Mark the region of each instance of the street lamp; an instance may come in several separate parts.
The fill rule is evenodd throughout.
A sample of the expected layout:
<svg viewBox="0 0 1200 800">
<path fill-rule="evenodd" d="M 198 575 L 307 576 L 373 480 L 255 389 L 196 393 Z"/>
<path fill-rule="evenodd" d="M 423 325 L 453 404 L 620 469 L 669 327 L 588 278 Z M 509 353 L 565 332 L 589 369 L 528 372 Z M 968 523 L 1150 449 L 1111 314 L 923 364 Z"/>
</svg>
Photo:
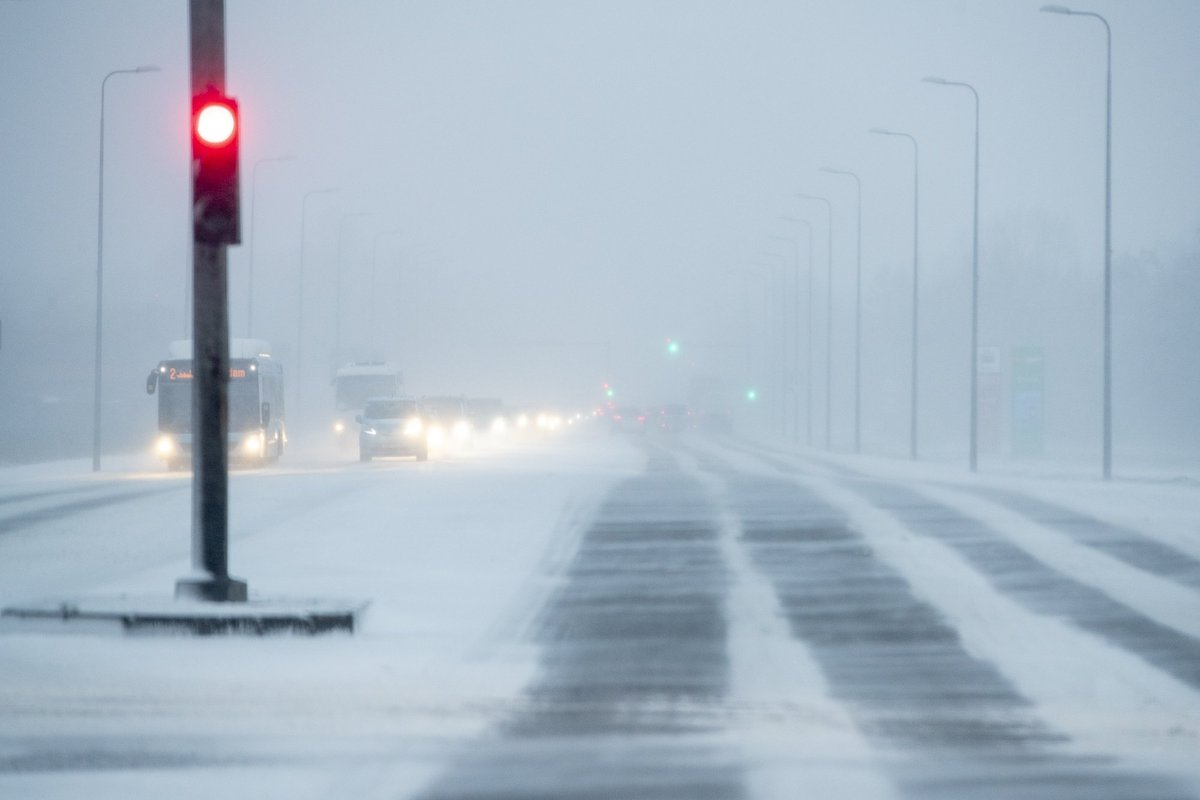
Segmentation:
<svg viewBox="0 0 1200 800">
<path fill-rule="evenodd" d="M 803 225 L 807 233 L 808 247 L 807 300 L 806 375 L 805 379 L 806 389 L 806 441 L 808 446 L 812 447 L 812 431 L 813 427 L 812 408 L 813 343 L 813 231 L 811 223 L 807 219 L 785 216 L 780 216 L 780 220 Z M 797 349 L 798 347 L 798 331 L 797 333 Z"/>
<path fill-rule="evenodd" d="M 855 379 L 854 448 L 856 454 L 861 452 L 861 279 L 861 244 L 862 222 L 862 203 L 861 180 L 857 174 L 851 171 L 823 167 L 821 171 L 830 174 L 853 177 L 856 188 L 856 206 L 857 210 L 856 227 L 855 313 Z"/>
<path fill-rule="evenodd" d="M 1102 465 L 1103 480 L 1109 480 L 1111 476 L 1112 446 L 1111 427 L 1112 406 L 1111 397 L 1111 253 L 1111 146 L 1112 92 L 1112 37 L 1110 24 L 1102 15 L 1089 11 L 1078 11 L 1059 5 L 1043 5 L 1040 10 L 1044 12 L 1064 15 L 1090 17 L 1097 19 L 1104 25 L 1106 33 L 1106 108 L 1104 269 L 1103 332 Z"/>
<path fill-rule="evenodd" d="M 344 241 L 347 222 L 353 219 L 374 216 L 369 212 L 356 212 L 342 216 L 339 226 L 338 249 L 335 296 L 335 331 L 334 354 L 335 359 L 341 360 L 341 312 L 342 306 L 341 299 Z"/>
<path fill-rule="evenodd" d="M 826 206 L 828 219 L 827 240 L 827 322 L 825 387 L 826 391 L 825 405 L 826 417 L 826 450 L 831 449 L 832 396 L 832 334 L 833 302 L 832 283 L 833 256 L 832 243 L 833 215 L 832 203 L 827 198 L 800 193 L 795 196 L 801 199 L 819 201 Z"/>
<path fill-rule="evenodd" d="M 975 123 L 974 136 L 974 174 L 973 229 L 970 360 L 969 469 L 974 473 L 977 469 L 978 437 L 977 403 L 978 387 L 977 373 L 978 369 L 978 288 L 979 278 L 978 255 L 979 207 L 979 115 L 980 105 L 978 92 L 971 84 L 958 81 L 951 81 L 938 77 L 925 77 L 924 82 L 937 85 L 966 88 L 971 92 L 974 98 Z"/>
<path fill-rule="evenodd" d="M 913 268 L 911 355 L 910 446 L 910 458 L 915 460 L 917 456 L 918 382 L 918 329 L 919 309 L 918 296 L 919 274 L 919 237 L 918 232 L 919 210 L 919 154 L 917 141 L 911 134 L 879 128 L 871 128 L 868 132 L 872 134 L 904 138 L 909 140 L 913 147 L 914 164 L 913 217 Z"/>
<path fill-rule="evenodd" d="M 96 319 L 94 365 L 93 434 L 93 446 L 92 471 L 99 471 L 101 466 L 100 454 L 102 437 L 101 418 L 102 374 L 102 328 L 103 286 L 103 220 L 104 198 L 104 123 L 105 91 L 108 80 L 115 75 L 159 72 L 159 67 L 152 65 L 145 65 L 133 68 L 113 70 L 104 76 L 101 86 L 99 160 L 98 223 L 96 284 Z"/>
<path fill-rule="evenodd" d="M 306 225 L 308 201 L 312 196 L 336 193 L 341 190 L 336 187 L 309 191 L 302 197 L 301 242 L 301 255 L 297 281 L 297 327 L 296 350 L 296 371 L 297 375 L 296 388 L 297 412 L 300 406 L 299 401 L 303 394 L 302 385 L 303 366 L 304 362 L 302 349 L 304 325 L 303 320 L 303 305 L 306 246 Z"/>
<path fill-rule="evenodd" d="M 295 160 L 293 156 L 283 156 L 259 159 L 252 168 L 251 195 L 250 255 L 248 271 L 247 328 L 247 338 L 252 337 L 254 271 L 256 236 L 257 231 L 255 222 L 257 207 L 256 196 L 258 167 L 266 163 L 281 163 Z"/>
</svg>

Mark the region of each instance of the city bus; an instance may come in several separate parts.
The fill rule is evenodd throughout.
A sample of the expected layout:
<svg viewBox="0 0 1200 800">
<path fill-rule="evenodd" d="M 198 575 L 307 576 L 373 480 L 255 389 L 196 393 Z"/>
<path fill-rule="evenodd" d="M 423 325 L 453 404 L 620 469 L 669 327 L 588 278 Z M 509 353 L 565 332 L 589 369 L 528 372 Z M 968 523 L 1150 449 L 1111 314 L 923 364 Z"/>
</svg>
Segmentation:
<svg viewBox="0 0 1200 800">
<path fill-rule="evenodd" d="M 232 340 L 228 394 L 228 441 L 230 462 L 258 466 L 275 461 L 282 455 L 287 441 L 284 408 L 283 368 L 269 354 L 269 347 L 263 342 L 252 340 Z M 147 378 L 146 393 L 158 395 L 158 436 L 155 446 L 156 454 L 173 470 L 184 468 L 191 462 L 193 438 L 191 414 L 194 377 L 190 341 L 172 343 L 171 358 L 160 362 Z"/>
</svg>

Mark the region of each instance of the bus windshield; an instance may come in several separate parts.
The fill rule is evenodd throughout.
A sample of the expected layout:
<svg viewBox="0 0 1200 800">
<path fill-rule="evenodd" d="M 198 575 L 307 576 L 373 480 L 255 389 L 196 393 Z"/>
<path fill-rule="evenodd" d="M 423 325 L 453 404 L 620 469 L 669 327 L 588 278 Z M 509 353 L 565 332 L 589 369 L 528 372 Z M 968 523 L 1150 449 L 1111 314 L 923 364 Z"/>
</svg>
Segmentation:
<svg viewBox="0 0 1200 800">
<path fill-rule="evenodd" d="M 160 380 L 158 386 L 159 402 L 159 431 L 180 434 L 191 432 L 191 397 L 193 380 L 189 364 L 171 364 Z M 262 422 L 257 372 L 247 368 L 243 362 L 235 361 L 231 368 L 231 378 L 228 385 L 229 431 L 233 432 L 250 430 L 260 427 Z"/>
</svg>

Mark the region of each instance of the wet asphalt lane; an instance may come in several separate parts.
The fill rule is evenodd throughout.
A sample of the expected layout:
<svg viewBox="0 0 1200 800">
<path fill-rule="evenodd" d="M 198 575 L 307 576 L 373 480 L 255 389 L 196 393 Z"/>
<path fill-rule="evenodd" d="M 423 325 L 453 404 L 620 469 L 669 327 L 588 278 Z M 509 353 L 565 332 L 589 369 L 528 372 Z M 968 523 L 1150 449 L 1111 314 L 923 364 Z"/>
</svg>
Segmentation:
<svg viewBox="0 0 1200 800">
<path fill-rule="evenodd" d="M 983 523 L 932 501 L 907 487 L 870 481 L 859 483 L 856 488 L 875 505 L 890 512 L 906 525 L 951 546 L 1001 591 L 1036 613 L 1067 620 L 1102 637 L 1195 688 L 1200 688 L 1200 642 L 1152 619 L 1101 592 L 1049 567 Z"/>
<path fill-rule="evenodd" d="M 707 466 L 722 476 L 754 563 L 773 584 L 793 632 L 817 659 L 834 696 L 845 704 L 864 733 L 881 753 L 895 753 L 899 758 L 887 759 L 887 770 L 901 796 L 915 798 L 1025 798 L 1073 800 L 1189 797 L 1164 779 L 1116 771 L 1101 755 L 1088 759 L 1066 754 L 1067 737 L 1038 719 L 1032 706 L 992 665 L 967 653 L 957 634 L 935 608 L 915 597 L 905 579 L 874 555 L 868 543 L 848 523 L 843 514 L 791 480 L 741 475 L 711 459 Z"/>
<path fill-rule="evenodd" d="M 502 726 L 501 731 L 456 761 L 437 783 L 420 796 L 427 800 L 481 798 L 497 800 L 646 798 L 650 800 L 735 800 L 744 796 L 737 756 L 716 740 L 717 729 L 703 709 L 722 703 L 729 681 L 724 604 L 728 578 L 720 552 L 710 503 L 698 481 L 685 477 L 669 454 L 656 454 L 644 475 L 617 486 L 607 498 L 594 524 L 587 531 L 557 593 L 551 599 L 540 617 L 541 677 L 528 689 L 526 709 Z"/>
<path fill-rule="evenodd" d="M 738 523 L 738 541 L 758 575 L 773 588 L 793 637 L 811 652 L 834 699 L 841 703 L 879 757 L 877 769 L 898 797 L 955 800 L 1030 798 L 1034 800 L 1171 800 L 1194 796 L 1164 778 L 1130 772 L 1105 753 L 1083 758 L 991 664 L 968 653 L 954 630 L 935 608 L 916 597 L 901 575 L 879 558 L 839 511 L 783 473 L 776 478 L 742 472 L 716 456 L 684 452 L 684 460 L 694 459 L 708 480 L 697 480 L 669 448 L 653 450 L 646 473 L 615 488 L 581 542 L 574 560 L 540 618 L 541 675 L 527 691 L 527 703 L 493 734 L 467 748 L 422 795 L 422 800 L 548 798 L 747 798 L 747 753 L 722 734 L 721 706 L 731 701 L 725 606 L 730 579 L 719 545 L 718 510 L 727 510 Z M 1165 639 L 1161 628 L 1043 566 L 977 523 L 898 486 L 854 481 L 853 487 L 918 531 L 953 545 L 1001 589 L 1044 613 L 1065 614 L 1077 624 L 1115 636 L 1124 647 L 1149 649 L 1148 659 L 1165 670 L 1181 673 L 1186 643 Z M 801 765 L 813 756 L 797 751 L 794 759 Z"/>
<path fill-rule="evenodd" d="M 1200 561 L 1156 540 L 1142 532 L 1126 526 L 1114 524 L 1045 500 L 1013 491 L 989 487 L 975 487 L 972 491 L 1043 525 L 1059 530 L 1081 543 L 1105 553 L 1134 567 L 1193 589 L 1200 589 Z"/>
</svg>

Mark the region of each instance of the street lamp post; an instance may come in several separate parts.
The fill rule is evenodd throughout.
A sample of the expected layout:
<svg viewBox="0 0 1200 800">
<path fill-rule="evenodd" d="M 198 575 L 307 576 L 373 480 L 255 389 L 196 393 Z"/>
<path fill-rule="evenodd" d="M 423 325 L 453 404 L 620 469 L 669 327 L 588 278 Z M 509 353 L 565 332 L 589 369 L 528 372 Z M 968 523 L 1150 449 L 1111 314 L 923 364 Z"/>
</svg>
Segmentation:
<svg viewBox="0 0 1200 800">
<path fill-rule="evenodd" d="M 1112 87 L 1112 37 L 1111 28 L 1106 18 L 1095 12 L 1074 10 L 1060 5 L 1044 5 L 1040 10 L 1047 13 L 1097 18 L 1104 26 L 1106 33 L 1106 131 L 1105 154 L 1105 205 L 1103 329 L 1102 446 L 1102 475 L 1104 480 L 1111 479 L 1112 445 L 1111 427 L 1112 407 L 1111 352 L 1111 253 L 1111 153 Z"/>
<path fill-rule="evenodd" d="M 101 89 L 99 155 L 98 225 L 96 283 L 96 324 L 94 344 L 93 452 L 92 457 L 92 471 L 99 471 L 101 467 L 101 449 L 102 437 L 101 414 L 102 384 L 102 340 L 103 276 L 103 230 L 104 188 L 104 125 L 105 91 L 108 80 L 115 75 L 159 72 L 158 66 L 149 65 L 110 71 L 102 80 Z"/>
<path fill-rule="evenodd" d="M 861 452 L 861 245 L 862 223 L 862 202 L 861 181 L 858 175 L 851 171 L 825 167 L 821 171 L 826 173 L 852 177 L 855 183 L 856 191 L 856 259 L 855 282 L 855 375 L 854 450 L 856 454 Z"/>
<path fill-rule="evenodd" d="M 938 77 L 928 77 L 923 80 L 930 84 L 966 88 L 971 92 L 974 98 L 975 125 L 974 132 L 974 180 L 971 316 L 970 359 L 969 469 L 974 473 L 977 469 L 978 445 L 978 304 L 979 269 L 978 258 L 979 206 L 979 115 L 980 105 L 978 91 L 970 84 L 958 81 L 951 81 Z"/>
<path fill-rule="evenodd" d="M 296 407 L 298 412 L 300 405 L 299 401 L 303 395 L 302 383 L 303 367 L 304 362 L 302 350 L 304 326 L 303 318 L 304 298 L 304 281 L 306 258 L 306 230 L 307 210 L 309 199 L 316 195 L 331 194 L 340 191 L 337 187 L 309 191 L 303 196 L 302 203 L 301 228 L 300 234 L 301 244 L 300 266 L 297 278 L 297 326 L 296 349 Z"/>
<path fill-rule="evenodd" d="M 918 332 L 919 304 L 918 300 L 919 272 L 919 153 L 917 141 L 911 134 L 879 128 L 871 128 L 868 133 L 904 138 L 910 141 L 913 147 L 914 164 L 913 217 L 913 268 L 912 301 L 911 362 L 910 439 L 909 453 L 912 460 L 916 460 L 917 456 L 918 384 Z"/>
<path fill-rule="evenodd" d="M 808 245 L 807 278 L 807 318 L 805 383 L 806 387 L 806 443 L 811 448 L 813 427 L 812 408 L 813 342 L 813 231 L 811 223 L 807 219 L 785 216 L 780 216 L 780 220 L 803 225 L 806 230 Z M 799 357 L 799 325 L 798 320 L 799 306 L 797 301 L 796 343 L 797 355 L 797 370 Z"/>
<path fill-rule="evenodd" d="M 823 197 L 800 193 L 795 196 L 801 199 L 814 200 L 823 203 L 826 207 L 828 219 L 827 238 L 827 314 L 825 387 L 826 391 L 825 406 L 826 417 L 825 424 L 825 443 L 827 451 L 831 449 L 832 435 L 831 431 L 832 417 L 832 342 L 833 294 L 832 290 L 833 260 L 832 240 L 833 218 L 833 209 L 831 201 Z"/>
<path fill-rule="evenodd" d="M 785 388 L 785 399 L 789 401 L 789 415 L 793 443 L 799 443 L 799 409 L 797 384 L 799 361 L 799 311 L 800 251 L 799 244 L 793 237 L 771 234 L 770 239 L 787 242 L 791 245 L 793 252 L 792 307 L 792 328 L 791 335 L 787 337 L 790 341 L 790 352 L 785 351 L 784 356 L 790 363 L 784 374 L 788 376 Z"/>
<path fill-rule="evenodd" d="M 361 218 L 373 216 L 371 212 L 357 212 L 343 215 L 339 224 L 338 253 L 336 275 L 335 300 L 335 330 L 334 353 L 335 359 L 341 359 L 342 284 L 344 241 L 347 222 L 355 218 Z"/>
<path fill-rule="evenodd" d="M 257 238 L 256 217 L 257 206 L 256 197 L 258 168 L 263 164 L 285 162 L 294 160 L 293 156 L 284 156 L 259 159 L 252 168 L 251 193 L 251 208 L 250 247 L 248 273 L 247 320 L 247 338 L 252 337 L 254 275 L 255 253 L 255 247 Z"/>
</svg>

